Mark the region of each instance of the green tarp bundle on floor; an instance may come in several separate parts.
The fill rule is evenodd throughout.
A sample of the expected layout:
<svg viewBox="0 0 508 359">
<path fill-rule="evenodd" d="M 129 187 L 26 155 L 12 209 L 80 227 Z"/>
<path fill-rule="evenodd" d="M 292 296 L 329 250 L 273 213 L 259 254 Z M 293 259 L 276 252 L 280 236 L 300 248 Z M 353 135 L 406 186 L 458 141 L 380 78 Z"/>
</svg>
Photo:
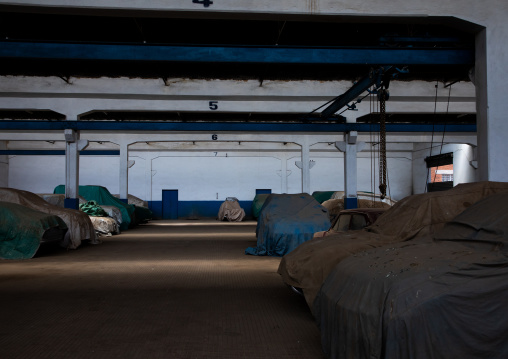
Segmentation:
<svg viewBox="0 0 508 359">
<path fill-rule="evenodd" d="M 105 187 L 99 186 L 79 186 L 79 195 L 83 197 L 88 201 L 94 201 L 101 205 L 111 205 L 119 208 L 122 214 L 122 222 L 120 226 L 120 230 L 127 230 L 131 224 L 133 225 L 137 223 L 135 219 L 135 209 L 133 205 L 126 204 L 113 196 Z M 54 194 L 65 194 L 65 185 L 59 185 L 54 190 Z"/>
<path fill-rule="evenodd" d="M 60 217 L 44 213 L 18 204 L 7 202 L 0 202 L 0 258 L 5 259 L 28 259 L 33 257 L 37 251 L 39 247 L 44 234 L 48 229 L 56 227 L 63 229 L 68 229 L 65 223 Z"/>
</svg>

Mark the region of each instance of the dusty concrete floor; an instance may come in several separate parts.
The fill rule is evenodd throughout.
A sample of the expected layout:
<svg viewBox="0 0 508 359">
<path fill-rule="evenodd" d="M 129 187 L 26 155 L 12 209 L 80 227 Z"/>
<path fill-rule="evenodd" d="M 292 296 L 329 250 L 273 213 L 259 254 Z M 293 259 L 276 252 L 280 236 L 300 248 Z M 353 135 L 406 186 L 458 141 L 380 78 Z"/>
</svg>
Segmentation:
<svg viewBox="0 0 508 359">
<path fill-rule="evenodd" d="M 322 359 L 319 332 L 303 299 L 289 290 L 276 272 L 280 258 L 244 256 L 244 248 L 256 245 L 255 222 L 230 223 L 213 221 L 154 221 L 112 237 L 106 237 L 101 245 L 85 245 L 77 250 L 47 249 L 33 259 L 22 261 L 0 261 L 0 359 L 21 358 L 190 358 L 291 358 Z"/>
</svg>

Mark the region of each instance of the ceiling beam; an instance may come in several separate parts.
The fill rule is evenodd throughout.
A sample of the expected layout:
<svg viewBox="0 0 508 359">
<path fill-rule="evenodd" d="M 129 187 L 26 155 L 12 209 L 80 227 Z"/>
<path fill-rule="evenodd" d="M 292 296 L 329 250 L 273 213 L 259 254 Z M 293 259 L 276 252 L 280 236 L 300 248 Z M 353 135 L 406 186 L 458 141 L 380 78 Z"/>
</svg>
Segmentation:
<svg viewBox="0 0 508 359">
<path fill-rule="evenodd" d="M 306 47 L 288 47 L 270 46 L 266 47 L 244 46 L 173 46 L 125 44 L 60 43 L 14 42 L 5 41 L 0 43 L 0 58 L 22 59 L 83 60 L 146 61 L 179 62 L 244 63 L 319 64 L 352 65 L 356 64 L 369 65 L 472 65 L 474 61 L 474 49 L 424 48 L 328 48 Z"/>
<path fill-rule="evenodd" d="M 233 131 L 260 132 L 307 132 L 311 133 L 320 132 L 347 132 L 351 131 L 366 132 L 379 132 L 379 124 L 361 123 L 309 123 L 305 124 L 283 123 L 257 123 L 235 122 L 179 122 L 115 121 L 24 121 L 0 120 L 0 130 L 25 130 L 29 131 L 40 130 L 62 130 L 66 129 L 85 130 L 118 131 L 224 131 L 229 132 Z M 416 124 L 386 124 L 386 132 L 476 132 L 476 124 Z"/>
</svg>

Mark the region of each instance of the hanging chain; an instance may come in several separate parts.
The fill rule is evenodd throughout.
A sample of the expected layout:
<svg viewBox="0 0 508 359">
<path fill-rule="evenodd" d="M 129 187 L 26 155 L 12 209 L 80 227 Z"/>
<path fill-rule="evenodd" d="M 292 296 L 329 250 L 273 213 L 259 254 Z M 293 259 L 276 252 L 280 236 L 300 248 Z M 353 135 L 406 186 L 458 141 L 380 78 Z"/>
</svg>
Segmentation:
<svg viewBox="0 0 508 359">
<path fill-rule="evenodd" d="M 379 179 L 380 183 L 379 186 L 381 197 L 383 200 L 386 196 L 387 181 L 386 180 L 387 173 L 386 152 L 386 107 L 387 91 L 383 88 L 379 90 L 380 116 L 380 143 L 379 168 L 380 172 Z"/>
</svg>

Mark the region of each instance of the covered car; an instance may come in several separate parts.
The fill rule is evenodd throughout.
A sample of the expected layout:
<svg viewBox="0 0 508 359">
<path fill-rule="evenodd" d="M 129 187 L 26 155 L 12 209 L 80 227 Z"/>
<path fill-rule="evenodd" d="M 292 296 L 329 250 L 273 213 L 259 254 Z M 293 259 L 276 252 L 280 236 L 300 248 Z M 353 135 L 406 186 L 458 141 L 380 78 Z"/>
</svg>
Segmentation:
<svg viewBox="0 0 508 359">
<path fill-rule="evenodd" d="M 407 197 L 397 203 L 382 215 L 378 219 L 374 224 L 362 230 L 345 232 L 313 239 L 304 243 L 290 253 L 283 257 L 278 268 L 278 272 L 286 284 L 303 290 L 307 303 L 311 308 L 316 295 L 327 276 L 336 265 L 346 258 L 360 252 L 379 247 L 393 245 L 399 242 L 424 240 L 439 230 L 449 221 L 468 207 L 489 195 L 508 191 L 508 183 L 496 182 L 479 182 L 458 185 L 448 191 L 434 192 L 415 195 Z"/>
<path fill-rule="evenodd" d="M 94 228 L 87 214 L 73 209 L 62 208 L 58 206 L 50 204 L 34 193 L 22 190 L 4 187 L 0 189 L 0 201 L 15 203 L 49 214 L 57 215 L 66 223 L 68 230 L 66 238 L 62 246 L 69 249 L 75 249 L 80 246 L 83 241 L 89 241 L 94 244 L 99 243 L 96 237 Z"/>
<path fill-rule="evenodd" d="M 220 221 L 226 220 L 232 222 L 240 222 L 244 219 L 245 215 L 245 211 L 241 207 L 237 198 L 233 197 L 227 197 L 225 201 L 220 206 L 217 219 Z"/>
<path fill-rule="evenodd" d="M 135 206 L 127 204 L 114 197 L 106 187 L 90 185 L 83 186 L 79 185 L 79 195 L 83 197 L 88 201 L 93 200 L 97 202 L 100 206 L 107 205 L 112 205 L 120 209 L 122 216 L 122 222 L 119 230 L 127 230 L 131 226 L 133 226 L 137 223 L 135 217 Z M 59 185 L 54 190 L 54 194 L 65 194 L 65 185 Z"/>
<path fill-rule="evenodd" d="M 352 230 L 359 230 L 371 225 L 388 209 L 386 208 L 355 208 L 357 209 L 342 210 L 332 221 L 331 227 L 326 231 L 316 232 L 313 237 L 322 237 Z"/>
<path fill-rule="evenodd" d="M 337 265 L 326 279 L 314 303 L 314 313 L 321 331 L 323 349 L 330 358 L 411 359 L 484 358 L 508 358 L 508 304 L 508 192 L 487 197 L 468 208 L 434 234 L 428 233 L 426 241 L 401 243 L 360 253 L 346 259 Z"/>
<path fill-rule="evenodd" d="M 258 255 L 282 256 L 292 251 L 301 244 L 311 239 L 315 232 L 325 230 L 330 227 L 330 222 L 326 208 L 322 206 L 310 195 L 304 193 L 300 194 L 271 194 L 266 200 L 261 210 L 256 229 L 257 243 L 257 247 L 250 247 L 245 250 L 245 254 Z"/>
<path fill-rule="evenodd" d="M 64 221 L 58 216 L 41 212 L 15 203 L 0 201 L 0 259 L 28 259 L 33 257 L 42 244 L 53 242 L 62 242 L 67 231 L 67 227 Z"/>
</svg>

